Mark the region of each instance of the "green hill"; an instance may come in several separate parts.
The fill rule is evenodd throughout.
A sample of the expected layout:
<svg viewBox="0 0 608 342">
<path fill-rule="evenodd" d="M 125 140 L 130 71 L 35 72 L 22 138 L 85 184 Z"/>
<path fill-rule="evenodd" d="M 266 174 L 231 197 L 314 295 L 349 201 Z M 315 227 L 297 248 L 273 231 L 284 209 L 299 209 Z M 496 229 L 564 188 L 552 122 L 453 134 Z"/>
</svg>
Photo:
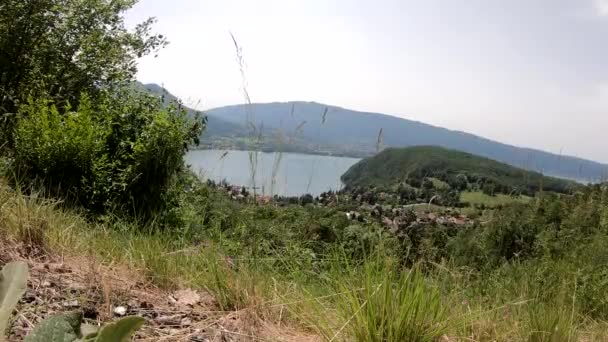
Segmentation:
<svg viewBox="0 0 608 342">
<path fill-rule="evenodd" d="M 545 176 L 539 173 L 521 169 L 483 157 L 463 152 L 432 146 L 419 146 L 406 148 L 389 148 L 372 157 L 364 159 L 354 165 L 341 177 L 347 188 L 366 187 L 391 187 L 403 182 L 419 186 L 427 178 L 439 179 L 449 184 L 452 188 L 460 190 L 480 190 L 491 193 L 516 193 L 533 194 L 540 189 L 562 193 L 568 193 L 581 185 L 571 181 Z"/>
</svg>

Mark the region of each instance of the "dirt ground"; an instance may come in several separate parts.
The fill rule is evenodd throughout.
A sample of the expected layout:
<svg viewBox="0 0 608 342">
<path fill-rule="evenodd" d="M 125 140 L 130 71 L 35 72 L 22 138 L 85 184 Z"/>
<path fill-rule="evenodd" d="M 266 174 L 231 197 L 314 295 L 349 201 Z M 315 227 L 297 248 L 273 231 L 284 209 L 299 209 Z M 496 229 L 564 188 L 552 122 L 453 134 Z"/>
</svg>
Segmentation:
<svg viewBox="0 0 608 342">
<path fill-rule="evenodd" d="M 316 337 L 284 327 L 268 324 L 254 317 L 246 309 L 234 312 L 220 311 L 213 297 L 204 291 L 191 289 L 163 290 L 146 281 L 142 274 L 119 265 L 104 265 L 92 257 L 51 255 L 32 251 L 6 239 L 0 239 L 0 267 L 10 261 L 20 260 L 29 263 L 28 289 L 17 306 L 10 327 L 9 341 L 22 341 L 29 331 L 42 320 L 54 314 L 75 311 L 83 312 L 86 323 L 99 325 L 127 315 L 137 315 L 146 318 L 145 326 L 138 331 L 133 339 L 139 341 L 293 341 L 299 342 L 318 341 Z"/>
</svg>

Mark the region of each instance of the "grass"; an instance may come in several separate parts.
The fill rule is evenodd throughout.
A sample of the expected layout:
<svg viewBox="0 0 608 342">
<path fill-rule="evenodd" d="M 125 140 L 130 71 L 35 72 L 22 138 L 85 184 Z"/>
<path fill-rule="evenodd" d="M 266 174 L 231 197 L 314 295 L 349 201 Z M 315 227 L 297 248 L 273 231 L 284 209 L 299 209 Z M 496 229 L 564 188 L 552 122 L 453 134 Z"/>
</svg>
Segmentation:
<svg viewBox="0 0 608 342">
<path fill-rule="evenodd" d="M 536 302 L 529 305 L 528 309 L 529 321 L 529 342 L 574 341 L 578 340 L 576 327 L 573 321 L 573 314 L 563 306 L 558 306 L 558 309 L 552 307 L 545 303 L 540 303 Z"/>
<path fill-rule="evenodd" d="M 477 205 L 482 204 L 491 207 L 510 204 L 516 202 L 523 203 L 528 203 L 531 199 L 530 197 L 522 195 L 518 196 L 511 196 L 503 194 L 498 194 L 494 196 L 491 196 L 479 191 L 467 191 L 461 193 L 460 200 L 462 202 L 470 203 L 472 205 Z"/>
<path fill-rule="evenodd" d="M 428 285 L 426 280 L 415 270 L 403 270 L 397 273 L 385 259 L 363 265 L 362 278 L 358 281 L 360 274 L 354 275 L 354 284 L 363 290 L 354 292 L 342 282 L 338 289 L 346 294 L 337 298 L 338 311 L 341 317 L 345 321 L 344 326 L 349 336 L 358 341 L 434 341 L 446 332 L 447 320 L 445 309 L 438 290 Z"/>
</svg>

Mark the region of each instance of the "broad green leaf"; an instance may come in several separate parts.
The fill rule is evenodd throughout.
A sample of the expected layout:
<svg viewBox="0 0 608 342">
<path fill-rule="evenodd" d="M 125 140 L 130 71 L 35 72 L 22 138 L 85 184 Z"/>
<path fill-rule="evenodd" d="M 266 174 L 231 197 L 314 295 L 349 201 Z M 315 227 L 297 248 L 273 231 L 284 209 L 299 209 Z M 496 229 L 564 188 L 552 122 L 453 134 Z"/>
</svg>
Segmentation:
<svg viewBox="0 0 608 342">
<path fill-rule="evenodd" d="M 71 342 L 76 341 L 81 337 L 80 328 L 82 320 L 82 312 L 73 312 L 51 317 L 43 321 L 25 338 L 25 342 Z"/>
<path fill-rule="evenodd" d="M 0 273 L 0 341 L 4 340 L 4 334 L 6 330 L 9 319 L 15 306 L 25 291 L 27 286 L 28 268 L 26 263 L 22 262 L 13 262 L 6 264 Z"/>
<path fill-rule="evenodd" d="M 144 324 L 145 321 L 142 317 L 132 316 L 123 318 L 118 321 L 109 324 L 103 327 L 100 331 L 97 337 L 96 342 L 125 342 L 129 341 L 130 337 Z"/>
</svg>

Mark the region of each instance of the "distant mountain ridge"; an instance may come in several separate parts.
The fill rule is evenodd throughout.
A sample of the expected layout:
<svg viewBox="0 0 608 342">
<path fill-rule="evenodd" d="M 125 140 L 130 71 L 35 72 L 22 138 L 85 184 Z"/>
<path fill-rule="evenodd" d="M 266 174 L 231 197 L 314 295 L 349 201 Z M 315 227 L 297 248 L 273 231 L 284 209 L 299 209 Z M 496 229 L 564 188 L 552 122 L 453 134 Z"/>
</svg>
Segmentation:
<svg viewBox="0 0 608 342">
<path fill-rule="evenodd" d="M 593 182 L 608 178 L 608 165 L 589 160 L 571 156 L 563 156 L 539 150 L 508 145 L 468 133 L 455 131 L 381 113 L 363 112 L 312 102 L 291 102 L 253 103 L 249 109 L 244 105 L 233 105 L 212 109 L 205 112 L 209 119 L 208 128 L 203 137 L 219 137 L 246 136 L 251 124 L 261 128 L 266 132 L 265 139 L 272 139 L 278 134 L 295 144 L 302 145 L 302 151 L 363 157 L 374 155 L 380 147 L 401 147 L 434 145 L 470 153 L 492 159 L 517 167 L 553 176 Z M 247 123 L 248 110 L 254 122 Z"/>
</svg>

